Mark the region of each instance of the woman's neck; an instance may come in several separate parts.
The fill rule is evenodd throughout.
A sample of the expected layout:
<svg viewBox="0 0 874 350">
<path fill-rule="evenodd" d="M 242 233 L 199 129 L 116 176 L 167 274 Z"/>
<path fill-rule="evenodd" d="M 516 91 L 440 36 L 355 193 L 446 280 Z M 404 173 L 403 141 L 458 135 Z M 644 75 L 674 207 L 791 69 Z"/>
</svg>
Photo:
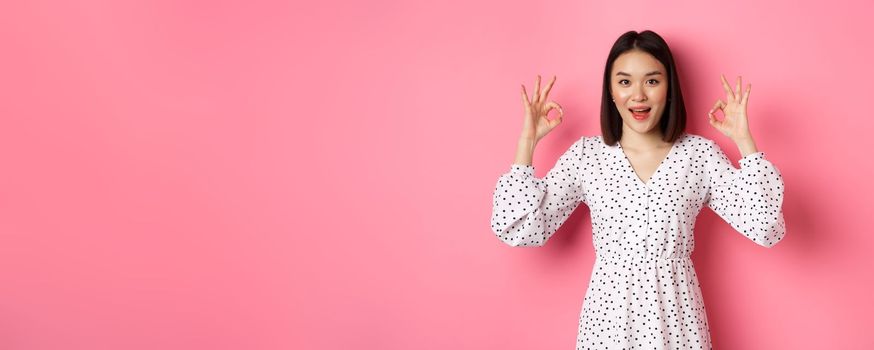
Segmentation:
<svg viewBox="0 0 874 350">
<path fill-rule="evenodd" d="M 623 148 L 637 150 L 652 150 L 664 147 L 670 145 L 670 143 L 663 141 L 661 132 L 657 127 L 652 129 L 650 132 L 643 134 L 637 132 L 626 126 L 623 126 L 623 131 L 622 136 L 619 142 Z"/>
</svg>

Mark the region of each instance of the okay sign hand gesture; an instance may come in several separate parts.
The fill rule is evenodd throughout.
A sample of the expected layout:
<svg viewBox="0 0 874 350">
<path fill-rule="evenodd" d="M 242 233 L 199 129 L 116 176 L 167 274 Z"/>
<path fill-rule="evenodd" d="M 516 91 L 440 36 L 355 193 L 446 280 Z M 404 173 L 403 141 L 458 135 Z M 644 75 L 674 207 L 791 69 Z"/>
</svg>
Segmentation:
<svg viewBox="0 0 874 350">
<path fill-rule="evenodd" d="M 549 93 L 553 86 L 556 80 L 555 75 L 544 89 L 541 90 L 541 78 L 538 74 L 533 96 L 530 99 L 523 83 L 522 88 L 522 101 L 524 108 L 524 120 L 521 138 L 532 141 L 536 144 L 541 139 L 561 123 L 563 118 L 563 111 L 560 105 L 556 102 L 548 99 Z M 547 115 L 551 109 L 558 109 L 559 116 L 550 120 Z"/>
<path fill-rule="evenodd" d="M 708 114 L 709 122 L 715 128 L 734 141 L 751 139 L 751 136 L 748 125 L 747 112 L 748 99 L 752 84 L 748 84 L 745 92 L 741 93 L 741 77 L 739 76 L 734 90 L 731 89 L 724 75 L 721 75 L 722 84 L 726 95 L 727 102 L 718 99 Z M 723 111 L 724 116 L 723 120 L 718 120 L 715 115 L 715 112 L 720 109 Z"/>
</svg>

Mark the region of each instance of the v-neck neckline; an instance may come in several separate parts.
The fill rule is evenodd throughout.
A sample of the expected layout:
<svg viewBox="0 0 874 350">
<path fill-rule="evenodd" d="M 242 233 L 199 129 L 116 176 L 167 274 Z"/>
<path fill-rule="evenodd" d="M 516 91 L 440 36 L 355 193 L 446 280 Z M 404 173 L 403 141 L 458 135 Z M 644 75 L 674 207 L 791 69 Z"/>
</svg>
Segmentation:
<svg viewBox="0 0 874 350">
<path fill-rule="evenodd" d="M 649 187 L 655 177 L 660 174 L 662 167 L 671 156 L 674 152 L 681 139 L 686 135 L 683 134 L 674 141 L 668 153 L 661 161 L 654 172 L 652 173 L 647 182 L 645 182 L 642 180 L 630 161 L 627 156 L 619 141 L 617 141 L 618 150 L 619 150 L 623 157 L 625 165 L 629 168 L 637 182 L 638 183 L 646 187 Z"/>
</svg>

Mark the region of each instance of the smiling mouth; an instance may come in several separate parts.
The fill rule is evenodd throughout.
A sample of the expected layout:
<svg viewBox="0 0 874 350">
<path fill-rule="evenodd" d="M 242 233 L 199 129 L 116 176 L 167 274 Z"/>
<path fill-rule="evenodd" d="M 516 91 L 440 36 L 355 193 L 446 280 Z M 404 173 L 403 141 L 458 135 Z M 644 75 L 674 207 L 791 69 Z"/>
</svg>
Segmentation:
<svg viewBox="0 0 874 350">
<path fill-rule="evenodd" d="M 629 109 L 632 113 L 633 118 L 637 120 L 642 120 L 646 119 L 649 115 L 650 110 L 651 112 L 651 108 L 647 108 L 645 109 L 639 110 L 635 110 Z"/>
</svg>

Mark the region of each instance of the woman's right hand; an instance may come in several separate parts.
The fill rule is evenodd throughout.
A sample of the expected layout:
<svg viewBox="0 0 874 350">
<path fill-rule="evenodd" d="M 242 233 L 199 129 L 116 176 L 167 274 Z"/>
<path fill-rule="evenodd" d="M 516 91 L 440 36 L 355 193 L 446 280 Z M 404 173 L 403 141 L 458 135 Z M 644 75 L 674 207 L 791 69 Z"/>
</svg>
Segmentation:
<svg viewBox="0 0 874 350">
<path fill-rule="evenodd" d="M 525 110 L 525 116 L 521 138 L 532 142 L 535 144 L 562 122 L 563 111 L 560 105 L 553 101 L 548 101 L 548 95 L 556 79 L 555 75 L 551 81 L 542 92 L 540 86 L 541 77 L 538 74 L 533 98 L 529 99 L 523 83 L 522 88 L 522 100 Z M 561 115 L 551 120 L 547 118 L 548 112 L 554 108 L 558 110 Z"/>
</svg>

